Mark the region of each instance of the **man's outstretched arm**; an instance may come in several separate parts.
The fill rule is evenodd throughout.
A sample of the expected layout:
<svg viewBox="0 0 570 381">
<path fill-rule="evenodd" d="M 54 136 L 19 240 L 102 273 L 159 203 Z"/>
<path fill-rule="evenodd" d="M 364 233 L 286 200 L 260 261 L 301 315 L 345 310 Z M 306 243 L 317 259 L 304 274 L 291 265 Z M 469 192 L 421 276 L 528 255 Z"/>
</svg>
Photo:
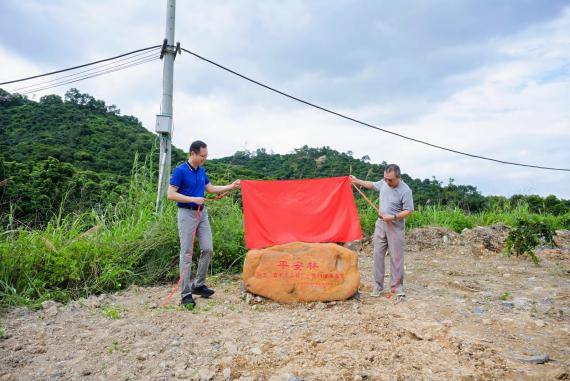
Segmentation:
<svg viewBox="0 0 570 381">
<path fill-rule="evenodd" d="M 362 180 L 359 179 L 354 176 L 351 175 L 350 178 L 351 183 L 354 184 L 359 185 L 367 189 L 373 189 L 373 182 Z"/>
<path fill-rule="evenodd" d="M 211 183 L 208 183 L 205 188 L 208 193 L 220 193 L 232 190 L 240 187 L 241 180 L 239 179 L 237 180 L 236 180 L 230 184 L 221 186 L 212 185 Z"/>
</svg>

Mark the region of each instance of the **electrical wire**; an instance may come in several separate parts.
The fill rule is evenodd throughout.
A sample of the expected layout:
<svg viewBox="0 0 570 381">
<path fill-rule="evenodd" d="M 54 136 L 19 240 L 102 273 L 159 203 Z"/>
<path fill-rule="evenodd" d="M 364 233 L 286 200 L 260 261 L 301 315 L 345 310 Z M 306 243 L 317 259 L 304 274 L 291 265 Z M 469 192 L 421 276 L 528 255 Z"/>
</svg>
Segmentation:
<svg viewBox="0 0 570 381">
<path fill-rule="evenodd" d="M 163 45 L 157 45 L 139 49 L 118 55 L 113 57 L 107 58 L 68 68 L 54 71 L 47 73 L 42 74 L 28 77 L 10 81 L 0 82 L 0 85 L 15 83 L 46 76 L 68 71 L 88 66 L 94 65 L 99 63 L 113 60 L 140 52 L 160 47 Z"/>
<path fill-rule="evenodd" d="M 513 162 L 464 152 L 438 145 L 391 131 L 359 120 L 332 110 L 326 108 L 294 96 L 277 89 L 241 74 L 218 63 L 213 61 L 187 49 L 181 47 L 181 50 L 190 54 L 197 58 L 209 63 L 221 69 L 257 85 L 284 96 L 309 106 L 351 121 L 370 128 L 402 138 L 442 150 L 473 158 L 481 159 L 498 163 L 524 167 L 539 169 L 558 171 L 570 172 L 570 168 L 559 168 Z"/>
<path fill-rule="evenodd" d="M 37 92 L 54 88 L 68 84 L 78 82 L 83 80 L 118 71 L 134 66 L 136 66 L 159 59 L 159 57 L 153 57 L 128 64 L 120 65 L 115 68 L 110 68 L 106 70 L 100 72 L 92 73 L 91 75 L 85 76 L 79 78 L 56 83 L 52 85 L 39 88 L 35 88 L 19 94 L 23 95 L 31 94 Z"/>
<path fill-rule="evenodd" d="M 51 80 L 19 88 L 17 90 L 33 88 L 20 94 L 24 95 L 53 88 L 110 73 L 149 62 L 159 59 L 159 57 L 153 57 L 154 53 L 149 55 L 143 54 L 150 50 L 160 48 L 161 44 L 150 47 L 139 49 L 116 56 L 72 67 L 34 76 L 9 81 L 1 82 L 0 85 L 15 83 L 73 70 L 84 67 L 95 65 L 99 63 L 117 60 L 117 61 L 94 68 L 61 77 Z M 469 153 L 449 148 L 401 134 L 370 124 L 332 110 L 302 99 L 255 80 L 237 72 L 187 49 L 181 47 L 181 50 L 187 52 L 195 57 L 248 81 L 262 87 L 296 101 L 320 110 L 351 121 L 370 128 L 408 140 L 442 150 L 473 158 L 504 164 L 532 168 L 549 170 L 570 172 L 569 168 L 559 168 L 513 162 Z M 94 70 L 99 70 L 86 76 L 80 77 L 77 76 Z M 50 83 L 53 85 L 42 87 L 35 87 Z M 104 66 L 114 65 L 104 70 L 101 70 Z M 120 65 L 116 65 L 117 62 L 128 61 Z M 71 79 L 59 82 L 62 79 L 76 77 Z M 137 59 L 133 60 L 130 59 L 137 57 Z M 120 60 L 116 59 L 128 57 Z"/>
<path fill-rule="evenodd" d="M 87 79 L 96 77 L 118 71 L 122 70 L 160 59 L 157 55 L 156 57 L 145 58 L 140 60 L 129 63 L 125 63 L 99 72 L 92 73 L 89 75 L 85 76 L 75 79 L 65 81 L 48 86 L 33 89 L 20 93 L 22 95 L 26 95 L 37 92 L 50 89 L 61 86 L 81 81 Z"/>
<path fill-rule="evenodd" d="M 141 58 L 145 58 L 155 56 L 158 52 L 153 52 L 149 53 L 149 51 L 139 52 L 139 53 L 128 56 L 105 64 L 71 74 L 66 75 L 55 78 L 51 80 L 37 83 L 13 89 L 14 90 L 7 90 L 13 94 L 22 90 L 47 84 L 59 81 L 59 80 L 63 79 L 77 76 L 81 74 L 101 69 L 102 68 L 115 65 L 116 63 L 126 61 L 130 62 L 134 61 L 136 57 Z"/>
<path fill-rule="evenodd" d="M 53 88 L 70 83 L 72 83 L 104 74 L 116 71 L 121 70 L 128 67 L 135 66 L 134 64 L 146 63 L 155 59 L 160 59 L 156 54 L 148 57 L 142 57 L 119 65 L 115 65 L 110 67 L 103 70 L 99 70 L 84 76 L 72 78 L 66 80 L 53 83 L 52 85 L 40 87 L 35 87 L 29 90 L 19 93 L 24 95 L 47 89 Z"/>
</svg>

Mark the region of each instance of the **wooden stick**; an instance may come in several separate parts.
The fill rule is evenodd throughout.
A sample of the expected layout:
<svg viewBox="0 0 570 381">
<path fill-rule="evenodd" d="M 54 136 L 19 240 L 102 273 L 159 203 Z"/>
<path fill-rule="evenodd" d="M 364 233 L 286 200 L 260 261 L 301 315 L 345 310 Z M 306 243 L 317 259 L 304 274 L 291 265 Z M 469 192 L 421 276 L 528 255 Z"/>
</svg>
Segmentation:
<svg viewBox="0 0 570 381">
<path fill-rule="evenodd" d="M 353 183 L 354 184 L 352 184 L 355 188 L 364 198 L 368 203 L 368 204 L 374 208 L 379 216 L 380 216 L 380 212 L 377 206 L 372 203 L 371 201 L 360 188 Z"/>
</svg>

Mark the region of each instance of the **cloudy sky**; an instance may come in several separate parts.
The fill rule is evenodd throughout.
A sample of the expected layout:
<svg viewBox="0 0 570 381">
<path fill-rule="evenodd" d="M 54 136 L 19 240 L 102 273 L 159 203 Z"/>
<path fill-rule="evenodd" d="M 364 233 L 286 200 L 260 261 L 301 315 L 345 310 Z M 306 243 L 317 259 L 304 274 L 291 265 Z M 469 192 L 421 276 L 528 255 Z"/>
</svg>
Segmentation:
<svg viewBox="0 0 570 381">
<path fill-rule="evenodd" d="M 309 101 L 389 130 L 458 150 L 509 161 L 553 167 L 570 168 L 570 4 L 564 1 L 361 1 L 178 1 L 176 11 L 176 39 L 185 47 L 244 74 Z M 460 156 L 388 135 L 304 106 L 246 82 L 184 53 L 175 60 L 174 117 L 174 145 L 186 149 L 192 140 L 201 139 L 208 143 L 211 157 L 229 156 L 238 150 L 262 148 L 284 154 L 302 146 L 329 146 L 342 152 L 353 151 L 355 157 L 370 156 L 372 162 L 395 162 L 414 178 L 455 179 L 456 183 L 474 185 L 485 194 L 551 194 L 570 199 L 570 174 L 503 165 Z M 4 0 L 0 2 L 0 82 L 46 72 L 161 43 L 164 36 L 166 1 L 114 0 L 110 1 Z M 161 100 L 162 61 L 155 61 L 123 71 L 29 95 L 33 100 L 50 93 L 63 95 L 69 87 L 76 87 L 139 118 L 152 131 Z M 20 86 L 4 86 L 9 91 Z"/>
</svg>

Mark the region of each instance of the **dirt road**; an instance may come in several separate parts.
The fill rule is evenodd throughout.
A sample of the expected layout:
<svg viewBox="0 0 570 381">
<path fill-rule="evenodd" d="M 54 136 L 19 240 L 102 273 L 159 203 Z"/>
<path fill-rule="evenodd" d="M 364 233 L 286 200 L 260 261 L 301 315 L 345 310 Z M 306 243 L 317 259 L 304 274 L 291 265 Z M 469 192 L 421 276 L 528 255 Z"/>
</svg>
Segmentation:
<svg viewBox="0 0 570 381">
<path fill-rule="evenodd" d="M 168 380 L 172 379 L 215 380 L 391 380 L 570 379 L 570 257 L 567 252 L 543 253 L 540 266 L 535 266 L 527 258 L 507 258 L 499 254 L 476 256 L 469 248 L 446 241 L 446 245 L 406 252 L 406 299 L 371 298 L 372 249 L 367 245 L 358 255 L 362 276 L 361 298 L 342 302 L 281 305 L 268 301 L 244 300 L 240 295 L 239 277 L 210 278 L 210 283 L 217 291 L 212 299 L 198 299 L 198 307 L 192 313 L 173 306 L 162 308 L 161 304 L 172 285 L 148 288 L 133 287 L 124 292 L 85 299 L 64 306 L 49 302 L 37 312 L 21 308 L 6 311 L 0 319 L 6 335 L 0 342 L 0 380 Z"/>
</svg>

